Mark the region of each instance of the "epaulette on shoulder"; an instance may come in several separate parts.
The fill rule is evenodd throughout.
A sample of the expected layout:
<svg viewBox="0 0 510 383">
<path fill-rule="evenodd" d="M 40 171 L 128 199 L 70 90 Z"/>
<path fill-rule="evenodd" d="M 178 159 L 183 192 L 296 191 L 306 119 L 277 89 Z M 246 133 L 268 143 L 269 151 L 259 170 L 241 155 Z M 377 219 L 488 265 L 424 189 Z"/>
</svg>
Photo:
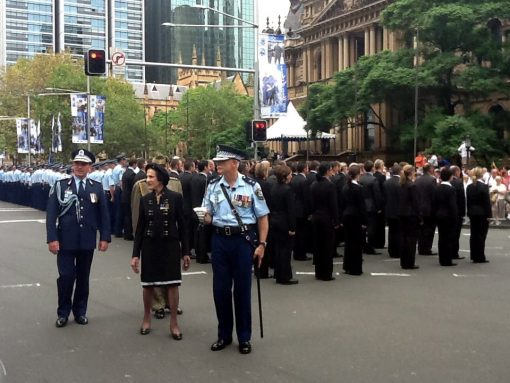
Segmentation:
<svg viewBox="0 0 510 383">
<path fill-rule="evenodd" d="M 254 187 L 257 182 L 257 181 L 247 176 L 243 176 L 243 181 L 244 181 L 250 185 Z"/>
<path fill-rule="evenodd" d="M 100 185 L 101 183 L 95 180 L 93 180 L 89 178 L 88 180 L 90 184 L 91 185 L 98 184 Z"/>
<path fill-rule="evenodd" d="M 219 181 L 221 177 L 219 176 L 216 177 L 211 179 L 208 183 L 210 185 L 215 183 Z"/>
</svg>

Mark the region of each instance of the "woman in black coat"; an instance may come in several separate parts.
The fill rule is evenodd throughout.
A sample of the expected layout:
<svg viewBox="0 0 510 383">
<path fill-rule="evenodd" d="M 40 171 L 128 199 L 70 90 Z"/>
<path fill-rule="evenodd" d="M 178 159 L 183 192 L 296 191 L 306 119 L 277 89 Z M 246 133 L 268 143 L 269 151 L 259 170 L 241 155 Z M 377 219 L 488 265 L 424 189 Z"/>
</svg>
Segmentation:
<svg viewBox="0 0 510 383">
<path fill-rule="evenodd" d="M 179 298 L 178 287 L 181 283 L 181 257 L 183 261 L 183 267 L 186 271 L 190 264 L 189 248 L 188 239 L 184 222 L 183 199 L 181 195 L 165 188 L 169 181 L 169 174 L 161 165 L 151 164 L 146 166 L 147 180 L 147 185 L 151 193 L 141 197 L 138 221 L 134 241 L 131 266 L 135 273 L 140 273 L 140 255 L 141 257 L 141 284 L 143 288 L 144 317 L 140 332 L 143 336 L 150 333 L 151 313 L 152 303 L 155 286 L 168 286 L 168 299 L 171 314 L 170 321 L 170 335 L 177 340 L 181 340 L 182 336 L 177 321 Z"/>
<path fill-rule="evenodd" d="M 319 166 L 316 176 L 317 182 L 313 183 L 311 187 L 312 222 L 314 242 L 314 253 L 315 273 L 316 279 L 324 281 L 330 281 L 336 279 L 332 276 L 333 268 L 333 258 L 336 253 L 335 242 L 335 229 L 339 224 L 337 195 L 335 186 L 330 179 L 333 174 L 331 164 L 324 163 Z"/>
<path fill-rule="evenodd" d="M 472 263 L 482 263 L 489 262 L 485 256 L 485 243 L 489 228 L 489 224 L 492 214 L 489 192 L 489 187 L 482 181 L 483 170 L 478 167 L 472 170 L 473 179 L 473 183 L 467 186 L 466 192 L 467 206 L 467 212 L 470 222 L 470 255 Z"/>
<path fill-rule="evenodd" d="M 417 269 L 420 267 L 415 264 L 415 258 L 418 235 L 418 228 L 421 220 L 419 214 L 419 198 L 414 181 L 415 173 L 414 167 L 410 165 L 406 165 L 403 169 L 400 180 L 399 207 L 399 217 L 401 225 L 400 254 L 400 262 L 402 269 Z"/>
<path fill-rule="evenodd" d="M 277 182 L 272 185 L 268 206 L 271 212 L 269 219 L 269 237 L 268 244 L 270 247 L 273 260 L 274 274 L 277 283 L 286 285 L 297 284 L 299 280 L 293 279 L 291 264 L 291 255 L 296 228 L 295 205 L 295 196 L 293 191 L 288 184 L 291 178 L 291 169 L 285 165 L 279 165 L 274 170 Z"/>
<path fill-rule="evenodd" d="M 345 236 L 345 243 L 343 269 L 346 274 L 355 275 L 362 275 L 362 271 L 364 235 L 368 219 L 365 202 L 363 194 L 363 187 L 358 183 L 360 176 L 360 168 L 357 164 L 349 166 L 347 182 L 342 191 L 344 206 L 342 220 Z"/>
</svg>

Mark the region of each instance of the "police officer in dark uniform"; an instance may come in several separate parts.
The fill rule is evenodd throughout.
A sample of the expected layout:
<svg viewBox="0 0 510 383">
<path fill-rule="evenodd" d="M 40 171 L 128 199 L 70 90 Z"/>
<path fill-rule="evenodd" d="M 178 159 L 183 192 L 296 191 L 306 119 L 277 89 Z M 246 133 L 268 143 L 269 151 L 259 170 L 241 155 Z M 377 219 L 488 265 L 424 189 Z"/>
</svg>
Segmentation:
<svg viewBox="0 0 510 383">
<path fill-rule="evenodd" d="M 57 255 L 57 264 L 59 275 L 57 280 L 58 294 L 58 303 L 56 327 L 64 327 L 68 321 L 68 317 L 72 311 L 76 322 L 82 325 L 88 324 L 88 319 L 86 315 L 89 290 L 89 277 L 93 254 L 96 244 L 96 236 L 99 229 L 100 235 L 98 250 L 106 251 L 111 240 L 108 209 L 105 196 L 100 183 L 92 180 L 87 177 L 95 160 L 94 154 L 82 149 L 72 153 L 73 163 L 73 177 L 58 181 L 50 192 L 47 208 L 46 222 L 48 247 L 50 252 Z"/>
<path fill-rule="evenodd" d="M 218 146 L 217 155 L 213 160 L 217 163 L 218 171 L 222 176 L 210 182 L 204 198 L 203 205 L 206 209 L 205 224 L 213 224 L 212 249 L 213 292 L 218 322 L 218 340 L 211 345 L 211 351 L 219 351 L 232 343 L 232 333 L 234 324 L 232 298 L 232 290 L 235 309 L 235 321 L 240 353 L 247 354 L 251 352 L 251 290 L 253 257 L 259 265 L 264 255 L 268 230 L 268 208 L 259 183 L 238 173 L 239 162 L 243 159 L 244 153 L 226 146 Z M 228 201 L 229 200 L 237 211 L 245 228 L 241 228 Z M 253 238 L 258 231 L 258 239 L 255 249 L 245 236 L 247 235 Z"/>
</svg>

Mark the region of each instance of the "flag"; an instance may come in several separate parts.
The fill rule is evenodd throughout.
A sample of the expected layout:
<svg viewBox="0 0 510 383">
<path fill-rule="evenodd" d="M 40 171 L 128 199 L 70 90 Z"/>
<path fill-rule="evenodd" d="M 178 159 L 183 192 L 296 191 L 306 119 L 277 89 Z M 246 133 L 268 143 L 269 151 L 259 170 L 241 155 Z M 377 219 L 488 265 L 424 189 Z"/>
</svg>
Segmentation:
<svg viewBox="0 0 510 383">
<path fill-rule="evenodd" d="M 54 115 L 52 115 L 51 124 L 51 148 L 50 152 L 52 153 L 56 153 L 57 148 L 55 146 L 55 122 Z"/>
<path fill-rule="evenodd" d="M 62 138 L 61 140 L 62 127 L 60 119 L 60 117 L 61 115 L 59 111 L 57 118 L 57 125 L 56 140 L 57 146 L 56 144 L 57 150 L 58 152 L 62 152 Z"/>
</svg>

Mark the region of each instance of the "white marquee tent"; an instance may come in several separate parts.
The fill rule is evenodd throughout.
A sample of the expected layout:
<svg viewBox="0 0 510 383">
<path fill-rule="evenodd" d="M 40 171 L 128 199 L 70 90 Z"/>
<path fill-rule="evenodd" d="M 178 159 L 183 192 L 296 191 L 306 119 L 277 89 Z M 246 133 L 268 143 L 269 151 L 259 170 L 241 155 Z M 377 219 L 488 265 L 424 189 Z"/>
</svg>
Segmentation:
<svg viewBox="0 0 510 383">
<path fill-rule="evenodd" d="M 303 141 L 307 140 L 307 133 L 305 129 L 306 123 L 296 110 L 291 101 L 288 106 L 287 113 L 285 116 L 279 118 L 267 131 L 267 141 Z M 336 135 L 327 133 L 318 133 L 316 139 L 334 139 Z"/>
</svg>

